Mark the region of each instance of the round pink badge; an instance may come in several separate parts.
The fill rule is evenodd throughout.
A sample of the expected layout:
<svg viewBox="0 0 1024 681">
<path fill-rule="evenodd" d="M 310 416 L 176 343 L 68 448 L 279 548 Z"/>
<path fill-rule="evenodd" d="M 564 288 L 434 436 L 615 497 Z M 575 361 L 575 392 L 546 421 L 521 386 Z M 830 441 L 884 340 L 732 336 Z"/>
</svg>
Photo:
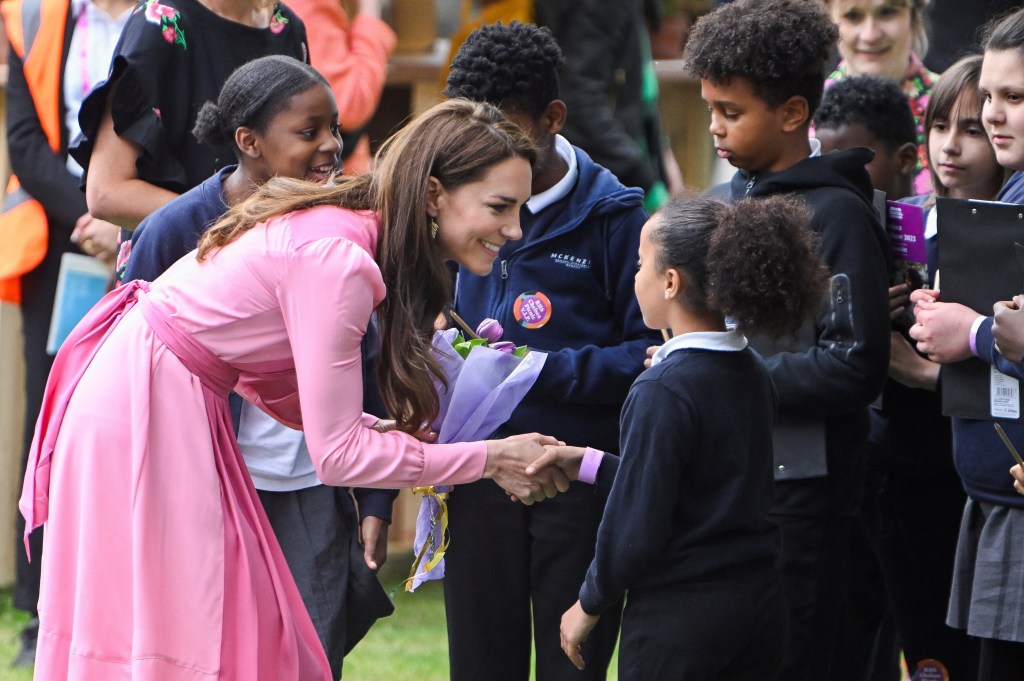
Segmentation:
<svg viewBox="0 0 1024 681">
<path fill-rule="evenodd" d="M 552 315 L 552 307 L 550 299 L 544 294 L 540 292 L 522 293 L 516 300 L 513 307 L 514 317 L 522 326 L 528 329 L 540 328 L 550 320 Z"/>
</svg>

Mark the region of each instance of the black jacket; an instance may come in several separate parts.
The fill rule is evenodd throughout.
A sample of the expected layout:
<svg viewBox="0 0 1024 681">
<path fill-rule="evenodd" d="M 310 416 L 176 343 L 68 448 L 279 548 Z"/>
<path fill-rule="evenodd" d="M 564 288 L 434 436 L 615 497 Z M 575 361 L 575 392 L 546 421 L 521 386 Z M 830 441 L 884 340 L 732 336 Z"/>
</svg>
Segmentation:
<svg viewBox="0 0 1024 681">
<path fill-rule="evenodd" d="M 627 187 L 637 186 L 647 190 L 662 178 L 660 124 L 656 111 L 648 111 L 642 96 L 644 66 L 648 48 L 643 42 L 646 29 L 643 0 L 621 0 L 617 2 L 602 0 L 546 0 L 535 4 L 536 24 L 548 27 L 557 40 L 565 58 L 565 64 L 560 71 L 561 98 L 565 101 L 569 114 L 563 133 L 572 143 L 582 148 L 599 164 L 610 170 Z"/>
<path fill-rule="evenodd" d="M 816 323 L 807 323 L 796 338 L 774 343 L 751 337 L 752 345 L 763 354 L 779 395 L 779 416 L 775 440 L 776 481 L 776 512 L 804 515 L 848 513 L 858 507 L 865 444 L 869 428 L 868 406 L 880 395 L 888 371 L 890 322 L 888 311 L 888 241 L 872 202 L 873 190 L 865 165 L 872 157 L 870 150 L 858 148 L 803 160 L 778 173 L 738 171 L 725 192 L 733 199 L 791 193 L 805 200 L 814 213 L 808 228 L 819 235 L 818 251 L 831 273 L 828 294 Z"/>
</svg>

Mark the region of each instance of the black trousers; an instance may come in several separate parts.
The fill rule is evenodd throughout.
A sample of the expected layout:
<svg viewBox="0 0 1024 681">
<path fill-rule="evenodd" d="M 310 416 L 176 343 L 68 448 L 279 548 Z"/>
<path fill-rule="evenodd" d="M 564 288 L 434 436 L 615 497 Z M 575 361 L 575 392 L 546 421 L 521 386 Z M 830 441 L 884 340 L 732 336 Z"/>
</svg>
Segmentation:
<svg viewBox="0 0 1024 681">
<path fill-rule="evenodd" d="M 589 485 L 575 482 L 567 493 L 531 506 L 513 503 L 497 485 L 488 480 L 456 486 L 449 500 L 451 543 L 446 556 L 444 585 L 452 681 L 527 681 L 530 675 L 531 637 L 536 647 L 536 681 L 603 681 L 617 639 L 622 606 L 608 609 L 582 648 L 587 670 L 579 672 L 560 649 L 559 627 L 562 614 L 575 603 L 594 552 L 596 534 L 604 504 Z"/>
<path fill-rule="evenodd" d="M 782 532 L 782 554 L 780 565 L 789 617 L 789 641 L 786 647 L 780 679 L 787 681 L 820 681 L 828 679 L 842 612 L 848 576 L 848 536 L 857 518 L 852 516 L 800 516 L 773 513 L 771 517 Z"/>
<path fill-rule="evenodd" d="M 946 462 L 949 476 L 929 476 L 905 473 L 890 473 L 880 489 L 876 516 L 865 515 L 867 537 L 876 552 L 907 663 L 912 675 L 920 660 L 939 660 L 947 669 L 951 679 L 971 679 L 978 665 L 978 641 L 964 632 L 947 626 L 946 621 L 958 535 L 966 496 L 950 462 Z M 873 507 L 865 504 L 866 512 Z"/>
<path fill-rule="evenodd" d="M 1024 678 L 1024 643 L 989 639 L 980 639 L 980 660 L 977 677 L 978 681 L 1009 681 Z"/>
<path fill-rule="evenodd" d="M 73 249 L 69 242 L 55 244 L 52 233 L 48 253 L 39 266 L 21 277 L 22 300 L 20 308 L 22 321 L 25 374 L 24 393 L 25 397 L 24 439 L 21 463 L 22 478 L 42 401 L 44 390 L 54 359 L 45 350 L 52 312 L 61 257 L 63 253 Z M 12 593 L 12 605 L 35 616 L 39 592 L 43 528 L 38 528 L 30 537 L 31 563 L 26 554 L 23 540 L 24 520 L 19 511 L 16 515 L 15 540 L 15 583 Z"/>
<path fill-rule="evenodd" d="M 623 617 L 618 669 L 620 681 L 772 681 L 778 678 L 786 640 L 787 618 L 781 582 L 777 577 L 748 583 L 699 583 L 629 591 Z"/>
<path fill-rule="evenodd" d="M 899 681 L 901 674 L 899 663 L 900 646 L 899 639 L 884 580 L 875 550 L 869 542 L 865 529 L 857 522 L 850 530 L 848 551 L 849 561 L 849 579 L 842 610 L 840 634 L 837 638 L 829 677 L 831 681 Z"/>
</svg>

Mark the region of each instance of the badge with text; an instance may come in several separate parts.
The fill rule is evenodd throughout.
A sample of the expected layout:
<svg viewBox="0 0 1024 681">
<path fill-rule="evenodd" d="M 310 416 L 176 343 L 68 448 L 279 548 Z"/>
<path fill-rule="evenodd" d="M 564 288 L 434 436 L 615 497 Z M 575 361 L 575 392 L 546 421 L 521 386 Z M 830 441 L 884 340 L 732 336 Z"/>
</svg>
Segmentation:
<svg viewBox="0 0 1024 681">
<path fill-rule="evenodd" d="M 947 669 L 944 664 L 937 660 L 933 659 L 922 659 L 916 666 L 916 670 L 912 677 L 913 681 L 950 681 L 950 677 Z"/>
<path fill-rule="evenodd" d="M 540 292 L 531 293 L 522 293 L 516 300 L 513 306 L 514 316 L 517 322 L 527 329 L 534 329 L 542 327 L 552 318 L 552 305 L 550 299 L 544 294 Z"/>
</svg>

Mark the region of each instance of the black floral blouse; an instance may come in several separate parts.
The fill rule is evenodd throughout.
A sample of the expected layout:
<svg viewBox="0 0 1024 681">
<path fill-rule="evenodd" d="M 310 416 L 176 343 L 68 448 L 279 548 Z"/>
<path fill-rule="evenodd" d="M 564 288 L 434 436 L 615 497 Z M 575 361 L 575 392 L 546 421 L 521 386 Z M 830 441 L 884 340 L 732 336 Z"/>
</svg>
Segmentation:
<svg viewBox="0 0 1024 681">
<path fill-rule="evenodd" d="M 199 144 L 191 133 L 200 107 L 208 100 L 216 100 L 222 85 L 234 69 L 255 58 L 279 53 L 309 62 L 305 28 L 299 18 L 285 6 L 278 4 L 268 28 L 254 28 L 220 17 L 195 0 L 144 0 L 134 10 L 115 49 L 109 78 L 94 89 L 83 103 L 79 118 L 84 137 L 71 152 L 88 173 L 88 163 L 97 131 L 112 85 L 117 84 L 111 109 L 116 133 L 142 147 L 137 163 L 140 178 L 179 194 L 197 185 L 223 167 L 236 161 L 231 147 L 217 148 Z"/>
</svg>

